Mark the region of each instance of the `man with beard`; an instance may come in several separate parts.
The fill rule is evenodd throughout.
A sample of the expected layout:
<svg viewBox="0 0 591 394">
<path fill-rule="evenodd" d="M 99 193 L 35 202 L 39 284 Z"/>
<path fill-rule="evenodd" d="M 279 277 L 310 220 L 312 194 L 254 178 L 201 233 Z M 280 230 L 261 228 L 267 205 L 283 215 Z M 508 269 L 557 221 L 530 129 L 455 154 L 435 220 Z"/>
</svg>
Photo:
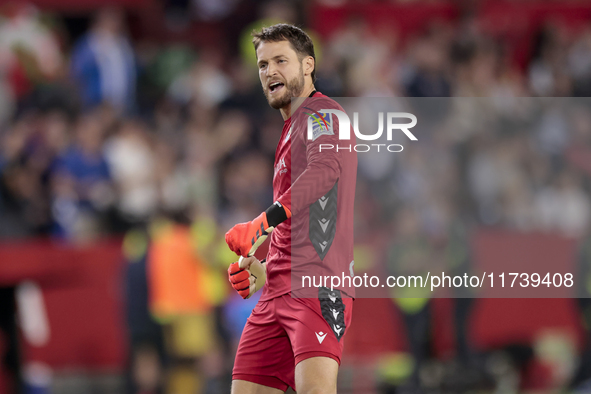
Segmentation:
<svg viewBox="0 0 591 394">
<path fill-rule="evenodd" d="M 351 286 L 332 289 L 324 287 L 296 289 L 297 280 L 292 280 L 292 273 L 303 272 L 320 275 L 353 276 L 353 209 L 357 163 L 357 157 L 349 141 L 338 139 L 338 123 L 330 110 L 344 111 L 336 102 L 314 90 L 315 58 L 313 44 L 309 36 L 299 28 L 285 24 L 278 24 L 253 34 L 260 79 L 264 93 L 271 107 L 280 111 L 285 123 L 277 146 L 273 180 L 274 204 L 252 221 L 236 225 L 226 233 L 226 240 L 231 250 L 242 257 L 229 267 L 229 278 L 233 287 L 246 299 L 262 287 L 263 293 L 243 331 L 234 364 L 232 394 L 267 394 L 285 392 L 290 386 L 299 393 L 336 393 L 337 374 L 343 348 L 343 337 L 351 321 L 353 291 Z M 251 256 L 270 233 L 271 239 L 266 263 Z M 342 149 L 321 150 L 325 143 Z"/>
</svg>

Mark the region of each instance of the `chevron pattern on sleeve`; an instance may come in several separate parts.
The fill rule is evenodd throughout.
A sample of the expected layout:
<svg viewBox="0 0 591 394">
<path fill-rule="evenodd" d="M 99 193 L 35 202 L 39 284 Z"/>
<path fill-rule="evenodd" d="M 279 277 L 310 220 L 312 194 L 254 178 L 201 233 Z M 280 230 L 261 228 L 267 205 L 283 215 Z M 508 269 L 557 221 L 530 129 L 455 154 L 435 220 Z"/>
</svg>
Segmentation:
<svg viewBox="0 0 591 394">
<path fill-rule="evenodd" d="M 309 237 L 312 244 L 322 261 L 326 255 L 334 240 L 336 232 L 337 212 L 338 180 L 331 190 L 311 205 L 309 211 Z"/>
</svg>

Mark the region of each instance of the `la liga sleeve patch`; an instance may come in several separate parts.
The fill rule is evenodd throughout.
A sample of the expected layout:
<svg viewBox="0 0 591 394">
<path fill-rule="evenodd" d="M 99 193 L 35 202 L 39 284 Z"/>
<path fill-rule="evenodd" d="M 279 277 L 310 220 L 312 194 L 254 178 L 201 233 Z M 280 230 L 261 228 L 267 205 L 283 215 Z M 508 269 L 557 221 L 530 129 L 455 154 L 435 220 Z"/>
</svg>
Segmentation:
<svg viewBox="0 0 591 394">
<path fill-rule="evenodd" d="M 308 131 L 308 135 L 312 130 L 312 139 L 313 141 L 323 135 L 334 135 L 333 125 L 332 121 L 332 117 L 330 113 L 324 113 L 321 111 L 316 111 L 308 107 L 303 107 L 306 109 L 305 113 L 308 117 L 307 123 Z"/>
</svg>

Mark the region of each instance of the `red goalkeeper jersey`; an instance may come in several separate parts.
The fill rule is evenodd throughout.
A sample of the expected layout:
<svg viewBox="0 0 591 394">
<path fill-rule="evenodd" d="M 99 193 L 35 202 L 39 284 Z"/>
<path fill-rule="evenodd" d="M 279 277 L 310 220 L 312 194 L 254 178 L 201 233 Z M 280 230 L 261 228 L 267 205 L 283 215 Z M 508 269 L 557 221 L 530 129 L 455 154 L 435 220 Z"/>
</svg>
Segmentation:
<svg viewBox="0 0 591 394">
<path fill-rule="evenodd" d="M 338 121 L 334 114 L 322 113 L 323 109 L 344 111 L 337 102 L 320 93 L 316 92 L 301 105 L 284 124 L 276 152 L 273 181 L 274 201 L 278 201 L 292 212 L 292 217 L 282 223 L 272 232 L 267 260 L 267 280 L 261 300 L 265 301 L 293 291 L 294 296 L 312 298 L 318 297 L 318 289 L 308 286 L 309 281 L 305 282 L 307 287 L 302 287 L 302 276 L 317 277 L 316 281 L 325 276 L 349 277 L 353 275 L 353 236 L 354 204 L 357 163 L 357 157 L 350 140 L 339 140 Z M 354 297 L 353 288 L 348 283 L 337 288 Z M 308 117 L 312 117 L 311 130 L 308 136 Z"/>
</svg>

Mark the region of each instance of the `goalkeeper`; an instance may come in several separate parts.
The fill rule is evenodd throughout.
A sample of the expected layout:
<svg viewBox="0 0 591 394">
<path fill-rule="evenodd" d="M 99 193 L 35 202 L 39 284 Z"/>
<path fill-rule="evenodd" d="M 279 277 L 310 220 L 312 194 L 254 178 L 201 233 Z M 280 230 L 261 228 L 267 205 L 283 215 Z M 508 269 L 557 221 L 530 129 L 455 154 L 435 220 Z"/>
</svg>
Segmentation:
<svg viewBox="0 0 591 394">
<path fill-rule="evenodd" d="M 292 286 L 292 274 L 353 275 L 353 209 L 357 164 L 356 152 L 350 149 L 319 151 L 320 144 L 345 145 L 349 142 L 338 139 L 338 124 L 333 115 L 322 110 L 343 110 L 336 102 L 314 90 L 315 59 L 312 41 L 307 34 L 295 26 L 278 24 L 253 34 L 260 79 L 264 93 L 271 107 L 279 110 L 284 120 L 284 126 L 277 146 L 273 179 L 274 204 L 250 222 L 238 224 L 226 233 L 226 243 L 241 258 L 228 269 L 230 282 L 244 299 L 262 288 L 262 295 L 248 320 L 241 337 L 234 365 L 232 394 L 261 394 L 285 392 L 290 386 L 299 393 L 336 393 L 337 375 L 343 348 L 343 339 L 351 320 L 353 289 L 297 289 Z M 267 236 L 271 237 L 267 261 L 259 261 L 252 255 Z M 308 117 L 314 117 L 313 127 L 307 131 Z M 292 108 L 292 97 L 301 98 Z"/>
</svg>

